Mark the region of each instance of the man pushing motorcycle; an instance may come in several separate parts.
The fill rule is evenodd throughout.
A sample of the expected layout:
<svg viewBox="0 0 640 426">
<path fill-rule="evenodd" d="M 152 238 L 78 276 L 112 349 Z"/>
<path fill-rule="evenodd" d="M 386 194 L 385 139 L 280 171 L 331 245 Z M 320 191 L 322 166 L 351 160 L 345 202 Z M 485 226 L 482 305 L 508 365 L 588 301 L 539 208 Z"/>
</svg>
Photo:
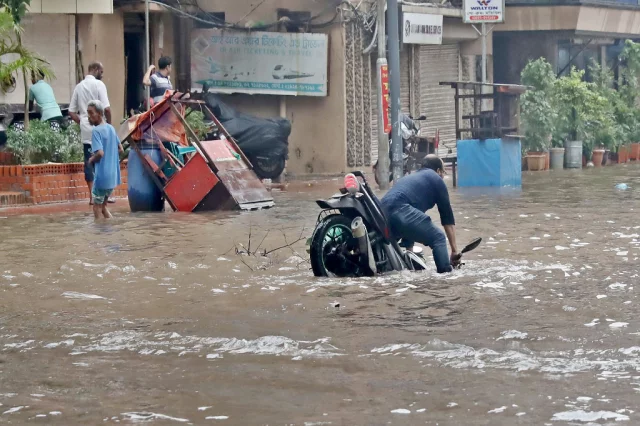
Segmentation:
<svg viewBox="0 0 640 426">
<path fill-rule="evenodd" d="M 391 229 L 395 236 L 402 238 L 403 246 L 410 248 L 415 241 L 431 248 L 438 273 L 450 272 L 460 261 L 456 243 L 454 214 L 451 206 L 447 187 L 443 179 L 445 172 L 444 163 L 437 155 L 431 154 L 425 157 L 420 170 L 402 178 L 391 188 L 383 198 L 381 202 L 387 216 Z M 444 231 L 440 230 L 426 213 L 430 209 L 437 205 Z M 451 248 L 451 256 L 447 252 L 447 239 Z"/>
</svg>

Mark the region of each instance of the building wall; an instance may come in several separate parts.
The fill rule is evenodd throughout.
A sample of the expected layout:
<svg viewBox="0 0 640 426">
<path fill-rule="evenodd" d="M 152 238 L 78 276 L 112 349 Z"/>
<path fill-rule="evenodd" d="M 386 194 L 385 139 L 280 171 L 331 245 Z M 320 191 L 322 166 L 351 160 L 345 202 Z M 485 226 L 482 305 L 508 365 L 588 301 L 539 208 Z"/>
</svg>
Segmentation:
<svg viewBox="0 0 640 426">
<path fill-rule="evenodd" d="M 493 39 L 494 53 L 495 83 L 520 84 L 520 74 L 529 61 L 544 57 L 555 69 L 557 62 L 557 50 L 558 40 L 570 37 L 570 33 L 565 32 L 560 32 L 541 31 L 539 32 L 522 32 L 494 33 Z"/>
<path fill-rule="evenodd" d="M 344 66 L 344 39 L 342 27 L 338 19 L 335 24 L 321 30 L 311 31 L 329 33 L 329 88 L 327 97 L 285 97 L 286 107 L 286 116 L 292 123 L 292 131 L 289 141 L 289 159 L 286 172 L 292 175 L 343 173 L 346 169 L 345 85 Z M 322 14 L 315 22 L 325 22 L 333 18 L 338 4 L 335 0 L 326 1 L 304 0 L 274 0 L 262 3 L 252 12 L 248 14 L 254 7 L 256 3 L 246 0 L 199 0 L 199 4 L 202 9 L 209 12 L 225 12 L 227 22 L 254 23 L 269 23 L 277 21 L 277 8 L 289 9 L 293 11 L 309 11 L 313 15 Z M 251 95 L 238 94 L 224 96 L 224 101 L 244 112 L 265 117 L 280 116 L 280 97 L 269 95 Z M 173 71 L 176 76 L 178 70 Z"/>
<path fill-rule="evenodd" d="M 68 104 L 75 84 L 75 19 L 74 15 L 50 14 L 33 14 L 26 17 L 23 22 L 24 29 L 23 42 L 27 47 L 49 62 L 56 76 L 50 83 L 53 88 L 56 99 L 60 104 Z M 0 104 L 24 104 L 24 89 L 22 75 L 17 78 L 18 84 L 14 92 L 6 94 L 0 92 Z M 30 75 L 28 79 L 30 84 Z"/>
<path fill-rule="evenodd" d="M 109 15 L 77 15 L 78 23 L 78 47 L 81 54 L 81 63 L 83 72 L 86 73 L 88 65 L 95 60 L 103 63 L 105 69 L 103 81 L 107 87 L 112 112 L 113 122 L 118 124 L 124 116 L 125 90 L 124 30 L 122 13 L 117 11 Z"/>
</svg>

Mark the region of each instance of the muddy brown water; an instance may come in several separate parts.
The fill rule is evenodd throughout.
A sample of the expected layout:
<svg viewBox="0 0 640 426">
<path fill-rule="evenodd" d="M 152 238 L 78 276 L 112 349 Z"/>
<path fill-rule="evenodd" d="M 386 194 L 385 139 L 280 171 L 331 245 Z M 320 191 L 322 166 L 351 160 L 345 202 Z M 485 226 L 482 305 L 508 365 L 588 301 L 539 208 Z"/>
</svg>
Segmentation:
<svg viewBox="0 0 640 426">
<path fill-rule="evenodd" d="M 0 217 L 0 423 L 78 425 L 122 423 L 264 425 L 352 425 L 413 424 L 472 425 L 640 423 L 640 321 L 637 314 L 640 288 L 640 166 L 633 165 L 578 172 L 526 174 L 522 191 L 452 190 L 460 245 L 480 235 L 484 245 L 466 257 L 465 269 L 442 277 L 433 270 L 367 279 L 315 279 L 309 270 L 303 240 L 273 253 L 266 259 L 236 255 L 233 247 L 243 245 L 271 250 L 311 234 L 318 211 L 312 200 L 334 194 L 338 181 L 276 194 L 277 207 L 267 211 L 224 215 L 132 214 L 120 211 L 113 222 L 96 224 L 88 212 Z M 631 186 L 626 192 L 613 189 L 621 181 Z"/>
</svg>

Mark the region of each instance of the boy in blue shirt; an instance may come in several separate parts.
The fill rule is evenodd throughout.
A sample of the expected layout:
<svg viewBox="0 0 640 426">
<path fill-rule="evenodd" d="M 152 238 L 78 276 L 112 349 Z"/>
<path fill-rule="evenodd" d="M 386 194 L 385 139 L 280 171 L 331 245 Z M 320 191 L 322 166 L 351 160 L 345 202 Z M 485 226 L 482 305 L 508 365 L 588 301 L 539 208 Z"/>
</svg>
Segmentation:
<svg viewBox="0 0 640 426">
<path fill-rule="evenodd" d="M 121 182 L 119 153 L 123 153 L 123 148 L 117 135 L 115 128 L 106 122 L 104 105 L 99 100 L 89 101 L 87 112 L 89 123 L 94 127 L 92 131 L 92 141 L 91 150 L 93 154 L 88 161 L 89 164 L 95 166 L 95 177 L 91 195 L 93 203 L 93 211 L 96 219 L 99 219 L 102 214 L 106 220 L 112 217 L 107 208 L 108 200 L 113 191 Z"/>
</svg>

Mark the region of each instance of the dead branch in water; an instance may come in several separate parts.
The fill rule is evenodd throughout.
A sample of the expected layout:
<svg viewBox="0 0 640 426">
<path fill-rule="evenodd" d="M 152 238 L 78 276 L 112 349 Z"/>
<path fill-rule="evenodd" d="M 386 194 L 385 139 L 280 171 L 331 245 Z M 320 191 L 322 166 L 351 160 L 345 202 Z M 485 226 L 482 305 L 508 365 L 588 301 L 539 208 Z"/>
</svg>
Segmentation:
<svg viewBox="0 0 640 426">
<path fill-rule="evenodd" d="M 295 240 L 290 242 L 284 229 L 280 229 L 281 233 L 282 233 L 285 244 L 271 249 L 263 248 L 263 243 L 270 234 L 271 230 L 267 230 L 260 241 L 258 245 L 252 244 L 252 240 L 254 236 L 252 230 L 252 226 L 250 226 L 248 239 L 246 246 L 241 243 L 234 243 L 234 247 L 226 253 L 235 249 L 235 254 L 240 256 L 240 260 L 247 268 L 253 272 L 256 270 L 243 259 L 244 256 L 250 256 L 256 258 L 267 258 L 272 266 L 274 263 L 270 256 L 280 250 L 289 249 L 294 255 L 303 260 L 296 265 L 296 268 L 305 263 L 309 263 L 305 256 L 300 255 L 293 247 L 293 246 L 301 241 L 305 240 L 304 234 L 306 230 L 305 226 L 302 228 L 299 235 Z M 262 266 L 257 269 L 267 269 Z M 252 245 L 255 247 L 252 252 Z"/>
</svg>

